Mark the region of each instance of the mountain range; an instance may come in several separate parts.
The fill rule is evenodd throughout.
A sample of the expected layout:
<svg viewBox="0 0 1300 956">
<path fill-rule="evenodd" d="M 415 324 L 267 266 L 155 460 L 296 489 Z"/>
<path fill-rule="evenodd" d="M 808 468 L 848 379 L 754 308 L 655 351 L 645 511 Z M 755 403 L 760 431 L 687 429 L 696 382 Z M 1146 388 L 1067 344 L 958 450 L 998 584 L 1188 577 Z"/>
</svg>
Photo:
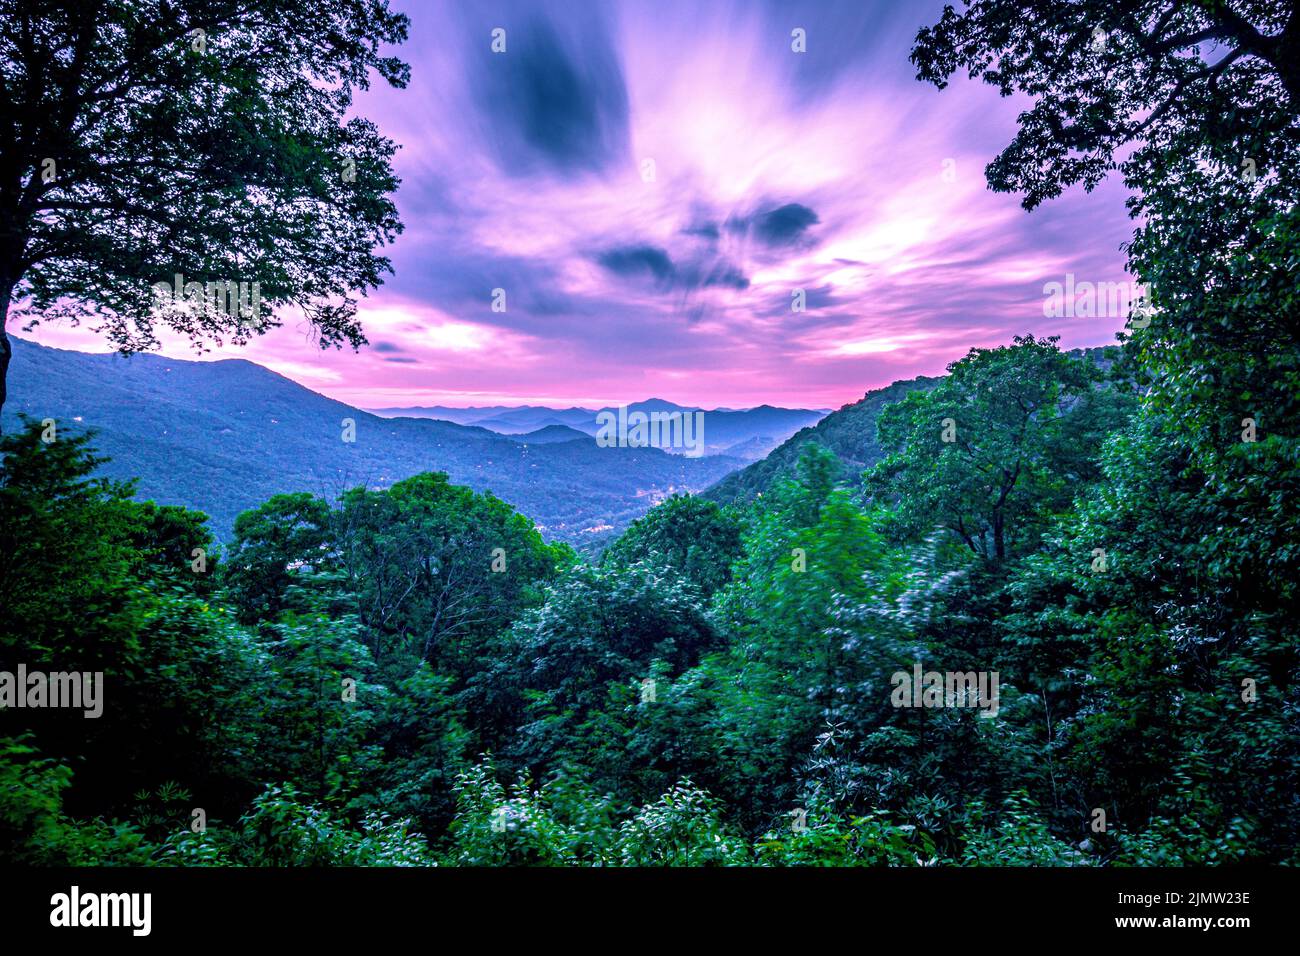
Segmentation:
<svg viewBox="0 0 1300 956">
<path fill-rule="evenodd" d="M 763 405 L 748 409 L 704 409 L 698 406 L 684 406 L 661 399 L 652 399 L 628 404 L 626 412 L 691 413 L 704 411 L 704 455 L 724 454 L 750 461 L 759 459 L 799 430 L 817 422 L 830 412 L 826 409 L 793 409 Z M 539 429 L 561 426 L 593 437 L 599 430 L 598 416 L 603 412 L 619 413 L 616 407 L 593 408 L 573 407 L 560 409 L 531 405 L 457 408 L 442 406 L 424 406 L 371 409 L 373 413 L 382 417 L 410 417 L 439 420 L 487 429 L 503 435 L 536 434 Z"/>
<path fill-rule="evenodd" d="M 95 429 L 95 449 L 111 458 L 101 469 L 107 477 L 138 479 L 137 496 L 206 511 L 218 540 L 229 541 L 236 515 L 278 493 L 307 490 L 330 498 L 353 486 L 383 487 L 422 471 L 445 471 L 454 482 L 494 494 L 533 520 L 548 538 L 567 541 L 584 550 L 596 549 L 663 498 L 678 492 L 696 493 L 724 505 L 744 505 L 793 474 L 803 446 L 813 441 L 832 452 L 840 463 L 839 481 L 856 486 L 863 471 L 884 457 L 876 442 L 876 420 L 883 408 L 915 390 L 935 387 L 940 377 L 899 380 L 835 411 L 773 408 L 717 409 L 705 412 L 706 448 L 726 444 L 730 453 L 691 457 L 651 447 L 600 447 L 595 440 L 597 409 L 526 406 L 476 408 L 422 407 L 365 411 L 328 398 L 266 368 L 244 360 L 184 361 L 145 353 L 129 357 L 58 350 L 10 336 L 14 351 L 2 427 L 13 430 L 20 416 L 55 419 L 59 430 Z M 628 406 L 629 411 L 699 411 L 653 398 Z M 1069 352 L 1105 367 L 1113 360 L 1113 347 Z"/>
<path fill-rule="evenodd" d="M 487 428 L 422 417 L 380 417 L 319 394 L 283 376 L 246 360 L 188 361 L 153 355 L 90 354 L 51 348 L 11 336 L 14 352 L 9 374 L 9 396 L 2 413 L 6 433 L 17 426 L 19 413 L 40 420 L 53 417 L 61 434 L 94 428 L 96 450 L 111 459 L 101 470 L 110 478 L 138 478 L 138 496 L 205 511 L 219 540 L 229 541 L 236 515 L 281 492 L 306 491 L 331 497 L 352 486 L 384 487 L 421 471 L 445 471 L 454 482 L 497 495 L 536 522 L 547 537 L 592 546 L 625 526 L 662 498 L 679 491 L 700 491 L 745 462 L 722 454 L 693 458 L 652 448 L 601 447 L 586 433 L 560 424 L 541 425 L 530 434 L 501 435 Z M 355 440 L 346 441 L 349 419 Z"/>
</svg>

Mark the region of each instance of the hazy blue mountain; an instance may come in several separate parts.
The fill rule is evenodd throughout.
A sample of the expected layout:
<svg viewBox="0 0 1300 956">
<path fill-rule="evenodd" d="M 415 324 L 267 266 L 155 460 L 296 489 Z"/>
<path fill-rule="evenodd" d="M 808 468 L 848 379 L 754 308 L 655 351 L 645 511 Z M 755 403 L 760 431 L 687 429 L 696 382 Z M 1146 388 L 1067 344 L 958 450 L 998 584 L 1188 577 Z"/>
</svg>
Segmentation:
<svg viewBox="0 0 1300 956">
<path fill-rule="evenodd" d="M 862 399 L 829 414 L 811 427 L 801 429 L 764 458 L 724 478 L 705 492 L 704 496 L 720 503 L 741 503 L 750 501 L 770 488 L 776 481 L 793 476 L 801 450 L 808 442 L 816 442 L 834 453 L 841 463 L 840 481 L 855 483 L 863 470 L 883 457 L 876 443 L 876 419 L 885 405 L 899 400 L 912 390 L 932 388 L 939 378 L 920 377 L 893 383 L 887 387 L 867 392 Z"/>
<path fill-rule="evenodd" d="M 751 462 L 764 458 L 781 444 L 777 439 L 765 436 L 756 436 L 726 447 L 725 454 Z"/>
<path fill-rule="evenodd" d="M 356 485 L 384 486 L 424 470 L 446 471 L 452 481 L 495 494 L 537 522 L 548 536 L 581 544 L 620 529 L 672 491 L 701 490 L 743 463 L 723 455 L 691 459 L 652 448 L 599 448 L 594 441 L 557 441 L 513 440 L 484 428 L 413 417 L 383 418 L 325 397 L 245 359 L 195 363 L 148 354 L 126 357 L 51 349 L 11 336 L 14 350 L 3 422 L 6 431 L 16 426 L 18 414 L 55 419 L 61 432 L 95 427 L 97 449 L 113 459 L 103 471 L 116 478 L 139 478 L 138 496 L 206 511 L 219 538 L 227 539 L 237 514 L 280 492 L 307 491 L 329 496 Z M 344 419 L 355 422 L 355 442 L 344 442 Z"/>
<path fill-rule="evenodd" d="M 532 444 L 546 444 L 577 440 L 587 442 L 593 442 L 593 437 L 585 433 L 561 424 L 551 424 L 531 432 L 515 434 L 510 436 L 515 441 Z"/>
<path fill-rule="evenodd" d="M 527 405 L 523 406 L 486 406 L 462 408 L 443 406 L 420 406 L 370 409 L 372 413 L 381 417 L 406 417 L 435 419 L 468 425 L 476 425 L 492 421 L 502 427 L 492 429 L 504 432 L 524 431 L 554 423 L 566 424 L 575 427 L 579 424 L 594 420 L 596 410 L 576 407 L 561 409 Z"/>
<path fill-rule="evenodd" d="M 749 410 L 728 412 L 717 411 L 705 413 L 704 430 L 706 449 L 709 453 L 731 454 L 732 447 L 754 441 L 768 441 L 774 446 L 784 441 L 802 429 L 820 421 L 827 413 L 820 410 L 790 409 L 763 405 Z"/>
<path fill-rule="evenodd" d="M 578 423 L 570 425 L 557 416 L 548 414 L 540 417 L 531 417 L 526 420 L 521 421 L 509 416 L 498 416 L 477 421 L 473 423 L 474 427 L 486 428 L 499 434 L 514 437 L 547 427 L 578 428 Z"/>
<path fill-rule="evenodd" d="M 656 397 L 628 404 L 628 412 L 691 414 L 704 411 L 704 455 L 733 455 L 732 448 L 740 445 L 737 456 L 752 461 L 776 446 L 802 428 L 815 423 L 827 414 L 827 410 L 788 409 L 766 405 L 744 410 L 724 409 L 706 410 L 696 406 L 683 406 Z M 599 430 L 598 415 L 603 411 L 618 412 L 618 408 L 590 409 L 577 407 L 558 409 L 535 406 L 504 407 L 500 406 L 457 409 L 441 406 L 373 410 L 378 415 L 430 418 L 486 428 L 501 434 L 517 435 L 551 426 L 566 426 L 595 436 Z"/>
</svg>

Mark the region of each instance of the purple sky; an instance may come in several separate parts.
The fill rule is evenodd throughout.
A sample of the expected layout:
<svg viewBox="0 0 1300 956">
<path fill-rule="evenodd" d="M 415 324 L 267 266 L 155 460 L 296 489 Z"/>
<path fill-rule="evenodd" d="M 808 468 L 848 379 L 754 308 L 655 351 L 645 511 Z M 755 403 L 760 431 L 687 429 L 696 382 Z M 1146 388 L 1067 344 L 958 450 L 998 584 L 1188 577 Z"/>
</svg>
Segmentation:
<svg viewBox="0 0 1300 956">
<path fill-rule="evenodd" d="M 987 191 L 982 168 L 1010 140 L 1021 103 L 960 77 L 943 92 L 917 82 L 907 58 L 917 28 L 938 18 L 942 2 L 690 2 L 635 0 L 618 4 L 565 1 L 552 4 L 395 3 L 411 15 L 411 40 L 397 51 L 413 66 L 409 89 L 376 88 L 358 98 L 357 109 L 399 144 L 397 202 L 407 229 L 389 251 L 396 274 L 361 306 L 370 346 L 360 352 L 319 352 L 294 319 L 250 346 L 204 356 L 249 358 L 340 400 L 363 406 L 524 403 L 605 405 L 655 396 L 705 407 L 768 404 L 837 407 L 897 378 L 937 373 L 972 346 L 1002 345 L 1017 333 L 1060 334 L 1063 347 L 1110 344 L 1122 318 L 1043 318 L 1044 282 L 1126 280 L 1119 245 L 1131 236 L 1122 186 L 1113 178 L 1089 196 L 1077 190 L 1027 215 L 1014 197 Z M 91 330 L 45 326 L 36 338 L 59 347 L 105 350 Z M 506 30 L 506 53 L 490 52 L 494 27 Z M 197 357 L 177 338 L 163 348 L 174 357 Z M 791 312 L 792 291 L 806 289 L 807 312 Z M 791 51 L 793 29 L 806 30 L 807 53 Z M 506 290 L 506 312 L 491 311 L 494 288 Z M 654 160 L 653 182 L 641 175 L 645 160 Z"/>
</svg>

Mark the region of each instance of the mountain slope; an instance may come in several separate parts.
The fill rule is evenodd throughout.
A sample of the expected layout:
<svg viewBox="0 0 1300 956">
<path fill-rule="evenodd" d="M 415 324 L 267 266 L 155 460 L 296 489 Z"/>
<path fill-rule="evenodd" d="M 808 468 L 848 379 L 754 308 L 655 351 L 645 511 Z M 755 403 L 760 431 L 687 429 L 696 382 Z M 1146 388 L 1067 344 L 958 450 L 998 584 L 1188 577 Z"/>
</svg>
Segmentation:
<svg viewBox="0 0 1300 956">
<path fill-rule="evenodd" d="M 802 429 L 761 460 L 728 475 L 704 492 L 702 496 L 722 504 L 744 503 L 767 491 L 776 481 L 793 476 L 803 446 L 811 441 L 821 444 L 839 459 L 841 468 L 838 480 L 857 486 L 861 473 L 884 457 L 876 442 L 876 421 L 884 406 L 903 399 L 910 391 L 934 388 L 943 378 L 921 376 L 913 379 L 897 381 L 885 387 L 867 392 L 862 399 L 828 415 L 812 427 Z M 1118 346 L 1070 349 L 1066 354 L 1075 359 L 1090 361 L 1104 372 L 1110 369 L 1118 355 Z M 741 445 L 728 452 L 744 458 L 751 449 Z"/>
<path fill-rule="evenodd" d="M 551 424 L 530 432 L 514 434 L 508 436 L 514 441 L 530 444 L 546 444 L 578 440 L 583 441 L 593 441 L 591 436 L 565 425 Z"/>
<path fill-rule="evenodd" d="M 746 503 L 768 490 L 778 480 L 793 477 L 801 450 L 808 442 L 816 442 L 835 454 L 841 464 L 839 480 L 856 483 L 859 473 L 883 457 L 876 443 L 876 419 L 885 405 L 898 401 L 911 391 L 931 388 L 941 380 L 932 376 L 893 382 L 887 387 L 867 392 L 862 399 L 831 413 L 811 427 L 803 428 L 764 458 L 725 477 L 704 492 L 703 496 L 722 504 Z"/>
<path fill-rule="evenodd" d="M 828 413 L 824 410 L 792 409 L 766 405 L 744 410 L 721 409 L 707 410 L 653 398 L 627 405 L 628 413 L 704 413 L 704 455 L 733 455 L 732 448 L 738 448 L 738 457 L 752 460 L 791 436 L 801 428 L 815 423 Z M 595 436 L 600 428 L 597 416 L 603 412 L 619 413 L 617 408 L 590 409 L 580 408 L 552 409 L 540 406 L 498 406 L 458 409 L 442 406 L 377 409 L 373 413 L 384 417 L 401 416 L 442 420 L 485 428 L 501 434 L 517 436 L 551 426 L 564 426 Z"/>
<path fill-rule="evenodd" d="M 673 491 L 702 489 L 742 463 L 724 456 L 691 459 L 652 448 L 599 448 L 593 441 L 523 442 L 481 428 L 417 418 L 382 418 L 321 395 L 244 359 L 197 363 L 147 354 L 127 358 L 56 350 L 10 336 L 14 350 L 3 422 L 6 431 L 16 428 L 20 412 L 37 419 L 54 418 L 61 433 L 94 427 L 98 452 L 112 457 L 103 472 L 115 478 L 139 478 L 138 496 L 205 510 L 219 539 L 228 540 L 235 516 L 278 492 L 307 491 L 331 497 L 355 485 L 385 486 L 421 471 L 446 471 L 454 482 L 494 493 L 537 522 L 547 537 L 581 543 L 622 527 Z M 355 423 L 355 441 L 345 441 L 345 418 Z"/>
</svg>

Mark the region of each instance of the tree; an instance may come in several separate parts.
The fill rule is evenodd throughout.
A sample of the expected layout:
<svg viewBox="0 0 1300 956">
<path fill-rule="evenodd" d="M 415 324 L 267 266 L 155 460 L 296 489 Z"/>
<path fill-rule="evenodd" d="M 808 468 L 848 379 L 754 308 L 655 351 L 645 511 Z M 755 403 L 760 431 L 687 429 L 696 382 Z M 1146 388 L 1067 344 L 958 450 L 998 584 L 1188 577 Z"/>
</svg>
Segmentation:
<svg viewBox="0 0 1300 956">
<path fill-rule="evenodd" d="M 452 680 L 422 663 L 411 676 L 395 682 L 381 701 L 373 735 L 382 752 L 375 766 L 363 769 L 369 784 L 351 802 L 348 809 L 386 812 L 415 820 L 425 834 L 442 833 L 451 821 L 454 802 L 452 791 L 456 773 L 465 766 L 470 734 L 464 727 L 464 715 L 456 708 L 451 689 Z"/>
<path fill-rule="evenodd" d="M 211 531 L 207 526 L 208 516 L 204 513 L 173 505 L 157 505 L 154 501 L 134 502 L 130 503 L 137 513 L 131 521 L 130 536 L 133 549 L 140 554 L 141 572 L 185 583 L 204 594 L 210 594 L 219 566 L 219 557 Z"/>
<path fill-rule="evenodd" d="M 396 147 L 362 117 L 345 118 L 355 90 L 368 88 L 371 70 L 393 86 L 405 86 L 410 68 L 395 58 L 380 55 L 379 46 L 404 40 L 409 20 L 379 0 L 326 4 L 303 0 L 121 0 L 73 6 L 42 0 L 0 0 L 0 407 L 11 350 L 4 328 L 15 305 L 14 315 L 89 317 L 123 353 L 155 347 L 160 323 L 188 336 L 197 345 L 208 339 L 242 342 L 279 322 L 276 312 L 288 306 L 304 314 L 325 346 L 365 344 L 356 314 L 356 294 L 379 284 L 390 263 L 373 252 L 402 230 L 390 194 L 398 185 L 389 163 Z M 160 295 L 154 284 L 178 282 L 185 298 Z"/>
<path fill-rule="evenodd" d="M 943 88 L 952 74 L 962 70 L 997 87 L 1004 96 L 1018 91 L 1034 97 L 1034 107 L 1020 116 L 1017 137 L 987 169 L 993 190 L 1021 192 L 1029 210 L 1078 182 L 1090 189 L 1117 165 L 1129 181 L 1148 181 L 1143 195 L 1195 194 L 1199 181 L 1153 182 L 1151 178 L 1181 145 L 1190 146 L 1194 158 L 1253 127 L 1267 136 L 1289 126 L 1300 105 L 1300 10 L 1294 3 L 1264 1 L 1188 3 L 1177 0 L 1089 0 L 1068 4 L 1046 4 L 1031 0 L 974 0 L 960 14 L 949 4 L 936 26 L 920 29 L 911 57 L 921 79 Z M 1132 142 L 1140 147 L 1121 162 L 1115 155 Z M 1232 157 L 1233 173 L 1239 175 L 1246 152 Z M 1262 169 L 1264 158 L 1281 159 L 1273 153 L 1255 156 Z M 1214 226 L 1197 219 L 1197 227 Z"/>
<path fill-rule="evenodd" d="M 1270 472 L 1279 498 L 1300 495 L 1300 469 L 1294 465 L 1300 432 L 1300 232 L 1300 6 L 1257 0 L 1189 4 L 1167 0 L 1042 4 L 1025 0 L 978 0 L 960 14 L 948 6 L 937 26 L 920 30 L 912 56 L 920 78 L 942 87 L 958 69 L 1034 99 L 1013 141 L 986 170 L 994 190 L 1022 192 L 1029 210 L 1076 182 L 1092 187 L 1111 169 L 1118 169 L 1134 194 L 1128 205 L 1140 222 L 1128 247 L 1129 269 L 1149 286 L 1154 315 L 1132 328 L 1130 343 L 1147 396 L 1146 411 L 1163 416 L 1166 435 L 1186 443 L 1213 484 L 1248 486 Z M 1269 528 L 1253 527 L 1262 540 L 1293 540 L 1300 532 L 1300 511 L 1271 508 Z M 1242 434 L 1261 439 L 1249 455 L 1239 453 Z"/>
<path fill-rule="evenodd" d="M 415 475 L 379 492 L 358 488 L 345 492 L 331 522 L 332 544 L 364 624 L 373 632 L 376 660 L 387 645 L 463 677 L 477 668 L 482 642 L 510 624 L 524 608 L 541 602 L 541 585 L 573 557 L 571 547 L 547 544 L 531 521 L 494 496 L 450 483 L 443 472 Z"/>
<path fill-rule="evenodd" d="M 1077 806 L 1101 807 L 1130 834 L 1165 819 L 1179 822 L 1162 842 L 1172 850 L 1199 839 L 1182 817 L 1223 836 L 1231 829 L 1250 829 L 1250 854 L 1277 861 L 1293 857 L 1299 817 L 1293 796 L 1300 771 L 1294 700 L 1300 657 L 1293 623 L 1300 606 L 1290 548 L 1263 540 L 1241 526 L 1278 523 L 1268 508 L 1281 506 L 1266 479 L 1237 486 L 1209 484 L 1190 451 L 1156 416 L 1143 416 L 1108 442 L 1102 458 L 1103 476 L 1045 538 L 1044 547 L 1021 566 L 1010 589 L 1014 607 L 1000 621 L 1007 669 L 1017 672 L 1043 703 L 1050 744 L 1073 773 L 1061 800 Z M 1109 561 L 1098 573 L 1087 558 L 1092 544 L 1104 545 Z"/>
<path fill-rule="evenodd" d="M 1068 507 L 1078 484 L 1096 477 L 1094 458 L 1107 431 L 1123 418 L 1123 400 L 1114 392 L 1093 390 L 1100 374 L 1093 364 L 1060 353 L 1054 338 L 1038 341 L 1031 334 L 997 349 L 976 349 L 949 367 L 950 376 L 930 392 L 915 392 L 884 410 L 878 420 L 879 442 L 891 454 L 866 475 L 867 489 L 894 508 L 889 523 L 901 538 L 918 539 L 940 526 L 985 560 L 997 564 L 1034 547 L 1046 519 Z"/>
<path fill-rule="evenodd" d="M 1022 191 L 1028 209 L 1077 182 L 1089 188 L 1115 168 L 1134 192 L 1129 211 L 1141 221 L 1128 248 L 1130 271 L 1149 285 L 1155 313 L 1126 337 L 1144 398 L 1134 423 L 1107 443 L 1104 480 L 1086 493 L 1013 587 L 1017 612 L 1006 620 L 1007 637 L 1057 713 L 1054 747 L 1069 743 L 1089 803 L 1101 795 L 1151 834 L 1119 841 L 1137 861 L 1223 859 L 1237 854 L 1238 833 L 1251 829 L 1253 851 L 1279 860 L 1294 856 L 1295 803 L 1275 795 L 1295 789 L 1296 581 L 1300 576 L 1300 444 L 1300 135 L 1300 7 L 1284 2 L 1087 2 L 1051 5 L 1007 0 L 982 0 L 920 32 L 913 55 L 920 77 L 941 86 L 958 69 L 1034 99 L 1015 139 L 986 172 L 993 189 Z M 1172 848 L 1159 846 L 1199 817 L 1219 835 Z M 1109 570 L 1096 575 L 1078 559 L 1082 540 L 1107 549 Z M 1072 676 L 1086 673 L 1088 696 L 1079 701 Z"/>
<path fill-rule="evenodd" d="M 106 459 L 94 454 L 88 434 L 63 435 L 51 443 L 43 443 L 41 423 L 27 419 L 23 429 L 0 438 L 0 609 L 0 663 L 10 665 L 24 659 L 47 659 L 68 667 L 74 662 L 90 670 L 99 658 L 95 648 L 130 639 L 120 634 L 130 628 L 132 599 L 119 584 L 140 556 L 130 547 L 131 485 L 91 476 Z"/>
<path fill-rule="evenodd" d="M 862 509 L 846 490 L 834 487 L 840 466 L 833 454 L 814 442 L 802 448 L 795 480 L 780 481 L 757 502 L 744 537 L 744 552 L 730 584 L 714 603 L 733 635 L 726 654 L 710 660 L 689 676 L 694 695 L 714 712 L 697 716 L 676 705 L 690 725 L 701 725 L 715 742 L 704 772 L 691 768 L 691 775 L 734 802 L 749 827 L 769 828 L 775 816 L 788 810 L 803 781 L 804 770 L 827 726 L 848 723 L 873 730 L 887 716 L 888 696 L 871 694 L 901 662 L 898 628 L 885 613 L 902 586 L 904 568 L 878 531 L 879 515 Z"/>
<path fill-rule="evenodd" d="M 735 514 L 706 499 L 688 495 L 673 495 L 633 523 L 604 553 L 604 560 L 612 565 L 627 566 L 642 560 L 655 561 L 680 572 L 698 586 L 706 600 L 731 579 L 731 565 L 740 554 L 741 526 Z"/>
<path fill-rule="evenodd" d="M 169 779 L 205 784 L 210 801 L 220 802 L 214 778 L 239 790 L 238 755 L 253 748 L 245 734 L 257 725 L 243 718 L 246 682 L 264 671 L 262 656 L 247 636 L 232 627 L 228 615 L 203 600 L 185 548 L 209 540 L 199 514 L 178 508 L 164 509 L 130 500 L 131 485 L 91 476 L 104 460 L 92 452 L 89 434 L 63 435 L 48 444 L 41 440 L 41 424 L 29 421 L 24 429 L 0 438 L 0 670 L 12 672 L 20 662 L 35 670 L 102 673 L 100 716 L 86 721 L 78 710 L 43 708 L 5 711 L 10 729 L 32 731 L 42 752 L 57 760 L 77 756 L 77 785 L 68 792 L 71 805 L 120 808 L 135 786 L 153 787 Z"/>
<path fill-rule="evenodd" d="M 258 507 L 239 514 L 234 525 L 235 542 L 223 576 L 241 621 L 273 620 L 283 608 L 294 569 L 328 560 L 327 546 L 331 511 L 327 502 L 309 493 L 277 494 Z"/>
<path fill-rule="evenodd" d="M 277 731 L 257 749 L 263 780 L 292 780 L 311 792 L 315 800 L 339 800 L 357 791 L 378 759 L 377 747 L 367 742 L 388 689 L 371 681 L 375 664 L 361 639 L 361 630 L 354 616 L 329 617 L 314 613 L 289 615 L 264 629 L 263 645 L 269 657 L 272 681 L 264 688 L 261 719 Z"/>
<path fill-rule="evenodd" d="M 821 721 L 832 716 L 853 681 L 854 655 L 846 651 L 846 639 L 838 623 L 842 607 L 879 601 L 890 588 L 891 566 L 884 542 L 870 515 L 851 501 L 847 492 L 833 487 L 837 463 L 833 455 L 817 444 L 805 446 L 798 464 L 799 480 L 780 482 L 762 502 L 744 539 L 744 557 L 738 564 L 735 582 L 718 604 L 751 648 L 746 655 L 767 660 L 778 673 L 785 690 L 775 692 L 796 701 L 789 708 L 804 715 L 802 733 L 807 733 Z"/>
<path fill-rule="evenodd" d="M 698 589 L 683 578 L 641 563 L 627 568 L 573 567 L 549 588 L 544 606 L 528 611 L 493 644 L 492 665 L 474 677 L 463 696 L 467 711 L 476 715 L 484 745 L 505 747 L 523 766 L 535 767 L 560 758 L 577 759 L 595 749 L 617 746 L 589 722 L 615 694 L 635 690 L 638 695 L 649 692 L 644 681 L 669 680 L 699 662 L 702 655 L 721 646 L 723 638 L 702 608 Z"/>
</svg>

